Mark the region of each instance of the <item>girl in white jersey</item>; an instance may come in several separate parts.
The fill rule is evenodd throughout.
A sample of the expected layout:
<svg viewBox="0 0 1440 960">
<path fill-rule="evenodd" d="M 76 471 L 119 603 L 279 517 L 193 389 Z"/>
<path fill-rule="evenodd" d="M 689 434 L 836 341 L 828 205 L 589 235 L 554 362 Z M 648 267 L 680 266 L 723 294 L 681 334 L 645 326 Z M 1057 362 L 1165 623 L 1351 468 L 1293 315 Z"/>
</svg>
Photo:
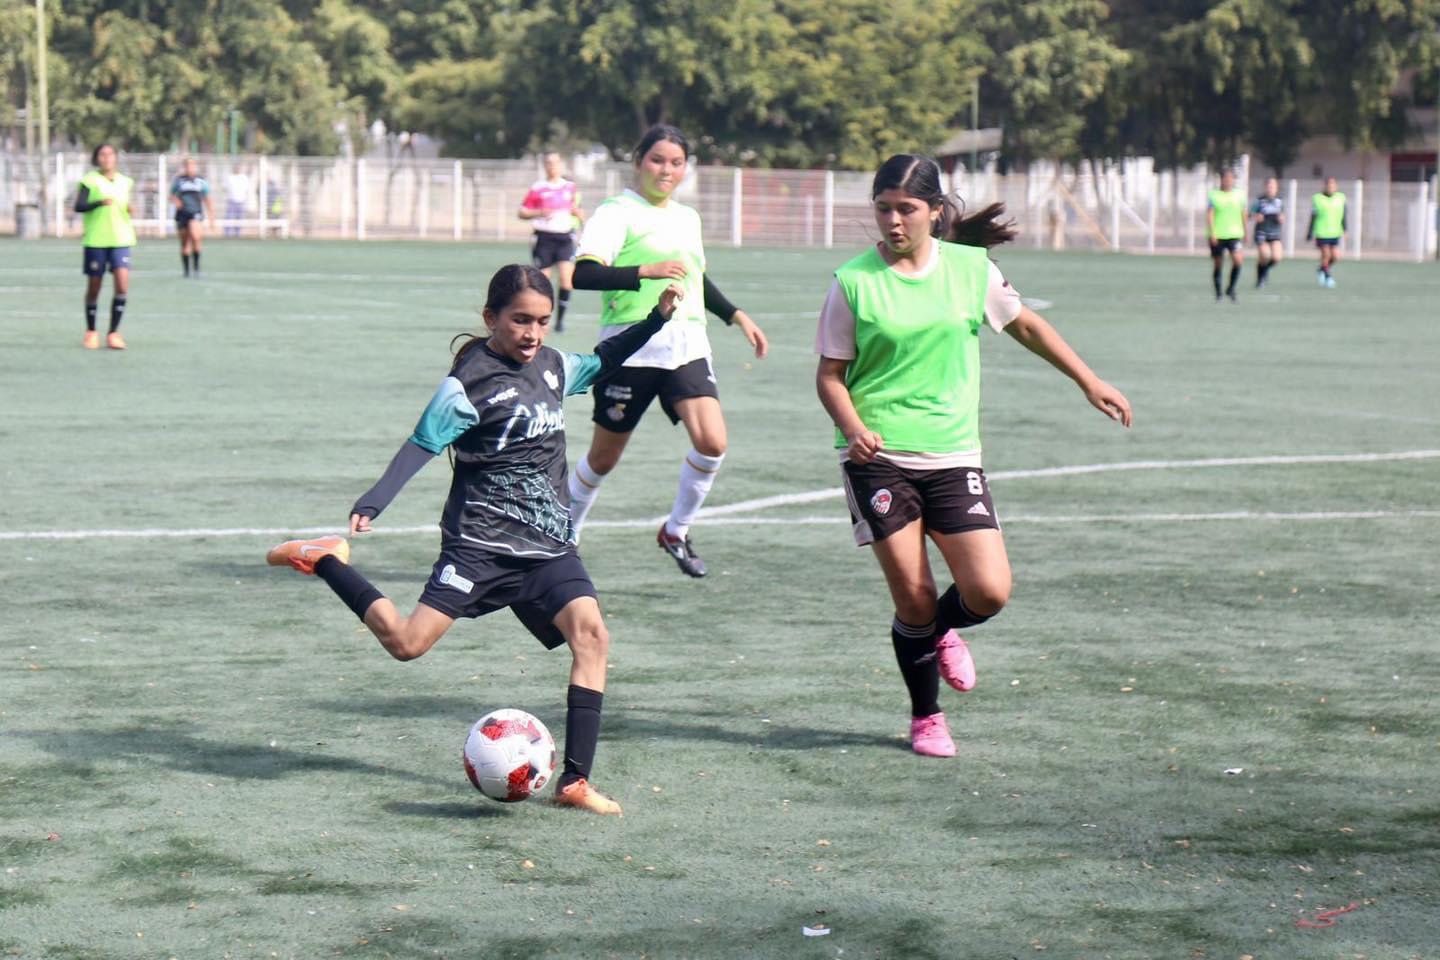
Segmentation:
<svg viewBox="0 0 1440 960">
<path fill-rule="evenodd" d="M 982 623 L 1000 612 L 1010 596 L 1011 570 L 981 462 L 978 427 L 979 333 L 984 326 L 1004 331 L 1076 382 L 1092 406 L 1129 427 L 1131 406 L 1121 392 L 1098 378 L 1045 320 L 1024 306 L 984 250 L 1013 237 L 1011 225 L 998 222 L 1005 208 L 997 203 L 964 220 L 942 190 L 938 165 L 927 157 L 904 154 L 891 157 L 877 171 L 872 186 L 873 213 L 883 241 L 838 269 L 819 322 L 817 388 L 821 402 L 833 419 L 857 545 L 872 545 L 895 604 L 891 639 L 911 700 L 911 742 L 915 753 L 951 757 L 956 751 L 938 702 L 939 676 L 961 692 L 977 682 L 972 658 L 957 630 Z M 939 597 L 925 547 L 927 534 L 941 551 L 954 583 Z"/>
<path fill-rule="evenodd" d="M 674 280 L 686 291 L 673 322 L 613 374 L 595 382 L 592 443 L 569 477 L 572 521 L 577 535 L 604 479 L 615 467 L 643 413 L 656 397 L 673 423 L 684 423 L 692 446 L 682 463 L 678 491 L 670 514 L 657 533 L 657 542 L 687 576 L 703 577 L 707 572 L 689 537 L 689 527 L 712 486 L 726 450 L 726 427 L 719 402 L 706 327 L 706 311 L 741 329 L 760 359 L 769 349 L 764 334 L 743 311 L 732 305 L 707 277 L 699 215 L 671 198 L 688 167 L 689 145 L 683 133 L 670 125 L 658 125 L 648 130 L 635 150 L 636 177 L 634 188 L 601 204 L 587 222 L 580 243 L 574 275 L 574 288 L 602 290 L 602 341 L 643 320 L 661 289 Z"/>
</svg>

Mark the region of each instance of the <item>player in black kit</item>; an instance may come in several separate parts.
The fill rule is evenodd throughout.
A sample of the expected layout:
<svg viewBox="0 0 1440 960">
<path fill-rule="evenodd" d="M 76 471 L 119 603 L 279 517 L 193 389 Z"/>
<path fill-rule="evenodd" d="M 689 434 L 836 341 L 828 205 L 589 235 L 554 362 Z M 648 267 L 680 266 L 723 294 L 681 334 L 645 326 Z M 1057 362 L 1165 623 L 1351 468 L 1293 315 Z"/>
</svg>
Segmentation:
<svg viewBox="0 0 1440 960">
<path fill-rule="evenodd" d="M 647 319 L 600 343 L 593 354 L 566 353 L 544 346 L 553 304 L 552 284 L 533 266 L 513 264 L 500 269 L 490 282 L 483 317 L 490 336 L 467 339 L 415 428 L 377 483 L 353 505 L 350 534 L 364 533 L 412 476 L 447 447 L 453 452 L 454 475 L 441 520 L 442 550 L 413 614 L 405 616 L 349 564 L 349 542 L 340 536 L 288 541 L 269 551 L 267 562 L 320 576 L 397 660 L 410 660 L 425 654 L 458 618 L 475 618 L 507 607 L 548 650 L 568 643 L 573 657 L 567 701 L 564 769 L 556 785 L 556 802 L 598 813 L 621 814 L 620 805 L 591 787 L 589 779 L 598 739 L 609 641 L 592 582 L 578 555 L 568 507 L 563 402 L 566 396 L 585 392 L 600 376 L 613 372 L 667 323 L 684 293 L 677 284 L 667 287 Z"/>
<path fill-rule="evenodd" d="M 1284 200 L 1279 195 L 1279 183 L 1277 178 L 1270 177 L 1265 182 L 1263 195 L 1252 202 L 1251 217 L 1254 227 L 1254 235 L 1259 262 L 1256 289 L 1263 287 L 1267 283 L 1268 271 L 1283 259 L 1282 229 L 1285 222 Z"/>
<path fill-rule="evenodd" d="M 202 241 L 202 223 L 207 217 L 214 221 L 214 212 L 208 181 L 199 176 L 195 160 L 187 157 L 183 162 L 181 174 L 173 181 L 170 193 L 175 210 L 174 214 L 177 232 L 180 241 L 183 272 L 186 277 L 199 276 Z"/>
</svg>

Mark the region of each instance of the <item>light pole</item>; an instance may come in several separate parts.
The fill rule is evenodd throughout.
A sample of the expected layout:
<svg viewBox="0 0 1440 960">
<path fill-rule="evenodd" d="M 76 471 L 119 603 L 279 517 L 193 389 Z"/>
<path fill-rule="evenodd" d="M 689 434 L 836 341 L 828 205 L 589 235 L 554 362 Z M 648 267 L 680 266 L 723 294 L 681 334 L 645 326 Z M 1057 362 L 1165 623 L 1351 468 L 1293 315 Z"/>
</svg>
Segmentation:
<svg viewBox="0 0 1440 960">
<path fill-rule="evenodd" d="M 40 199 L 42 232 L 44 228 L 44 220 L 48 205 L 49 129 L 48 81 L 47 70 L 47 42 L 45 24 L 44 0 L 35 0 L 37 48 L 36 59 L 36 72 L 38 81 L 39 113 L 40 177 Z"/>
</svg>

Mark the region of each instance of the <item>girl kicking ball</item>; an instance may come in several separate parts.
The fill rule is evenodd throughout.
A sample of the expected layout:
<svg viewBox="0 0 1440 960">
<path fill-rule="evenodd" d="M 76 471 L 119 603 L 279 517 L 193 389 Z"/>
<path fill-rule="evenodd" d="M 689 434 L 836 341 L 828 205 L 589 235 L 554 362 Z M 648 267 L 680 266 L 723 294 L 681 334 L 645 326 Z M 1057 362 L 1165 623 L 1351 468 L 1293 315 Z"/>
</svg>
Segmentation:
<svg viewBox="0 0 1440 960">
<path fill-rule="evenodd" d="M 1073 380 L 1093 407 L 1129 427 L 1131 407 L 1122 393 L 1097 377 L 1044 319 L 1025 307 L 986 254 L 986 248 L 1013 237 L 997 203 L 964 220 L 942 190 L 938 165 L 927 157 L 904 154 L 891 157 L 878 169 L 872 184 L 873 212 L 881 241 L 839 268 L 819 320 L 817 391 L 833 422 L 857 544 L 871 545 L 893 599 L 892 642 L 911 701 L 911 743 L 916 754 L 951 757 L 956 749 L 937 699 L 939 677 L 962 692 L 976 685 L 974 661 L 956 630 L 979 625 L 999 613 L 1010 596 L 1011 570 L 981 461 L 979 430 L 979 333 L 985 326 L 1004 331 Z M 927 535 L 941 551 L 953 583 L 939 597 L 926 549 Z"/>
<path fill-rule="evenodd" d="M 616 369 L 665 325 L 684 296 L 680 286 L 668 285 L 645 320 L 600 344 L 593 355 L 566 353 L 544 346 L 553 304 L 553 289 L 543 273 L 531 266 L 508 265 L 491 278 L 483 316 L 489 335 L 467 339 L 417 424 L 378 482 L 355 503 L 350 516 L 350 534 L 364 534 L 402 488 L 425 464 L 448 447 L 453 451 L 454 475 L 441 521 L 442 550 L 414 611 L 406 617 L 349 564 L 349 542 L 340 536 L 288 541 L 269 551 L 267 562 L 321 577 L 397 660 L 411 660 L 425 654 L 459 618 L 475 618 L 507 607 L 548 650 L 568 643 L 573 658 L 568 689 L 564 769 L 557 783 L 555 802 L 599 813 L 621 814 L 621 806 L 588 783 L 598 740 L 609 639 L 593 585 L 577 553 L 567 501 L 563 400 Z"/>
</svg>

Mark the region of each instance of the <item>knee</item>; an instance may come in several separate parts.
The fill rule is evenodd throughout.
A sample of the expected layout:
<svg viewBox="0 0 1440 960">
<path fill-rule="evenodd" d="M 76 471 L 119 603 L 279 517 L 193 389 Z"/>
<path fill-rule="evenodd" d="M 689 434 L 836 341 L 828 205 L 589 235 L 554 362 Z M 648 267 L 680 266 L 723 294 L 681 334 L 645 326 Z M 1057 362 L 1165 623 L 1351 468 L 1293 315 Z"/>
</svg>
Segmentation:
<svg viewBox="0 0 1440 960">
<path fill-rule="evenodd" d="M 932 584 L 914 584 L 907 587 L 894 596 L 897 618 L 906 624 L 919 625 L 927 623 L 935 618 L 937 607 L 937 592 Z"/>
<path fill-rule="evenodd" d="M 988 617 L 997 615 L 1007 604 L 1011 593 L 1012 581 L 1008 572 L 1003 575 L 992 575 L 967 585 L 963 592 L 966 604 L 974 613 Z"/>
<path fill-rule="evenodd" d="M 596 474 L 602 476 L 606 475 L 616 467 L 621 457 L 622 451 L 618 450 L 612 451 L 597 451 L 593 449 L 586 455 L 586 460 L 591 470 Z"/>
<path fill-rule="evenodd" d="M 721 457 L 727 452 L 727 439 L 722 433 L 720 435 L 702 435 L 694 439 L 693 446 L 697 453 L 709 457 Z"/>
<path fill-rule="evenodd" d="M 428 647 L 403 626 L 382 631 L 376 631 L 378 639 L 386 651 L 396 660 L 406 662 L 416 659 L 423 655 Z"/>
<path fill-rule="evenodd" d="M 608 629 L 598 616 L 592 620 L 588 619 L 578 624 L 569 640 L 571 648 L 577 658 L 603 661 L 608 657 L 609 639 Z"/>
</svg>

